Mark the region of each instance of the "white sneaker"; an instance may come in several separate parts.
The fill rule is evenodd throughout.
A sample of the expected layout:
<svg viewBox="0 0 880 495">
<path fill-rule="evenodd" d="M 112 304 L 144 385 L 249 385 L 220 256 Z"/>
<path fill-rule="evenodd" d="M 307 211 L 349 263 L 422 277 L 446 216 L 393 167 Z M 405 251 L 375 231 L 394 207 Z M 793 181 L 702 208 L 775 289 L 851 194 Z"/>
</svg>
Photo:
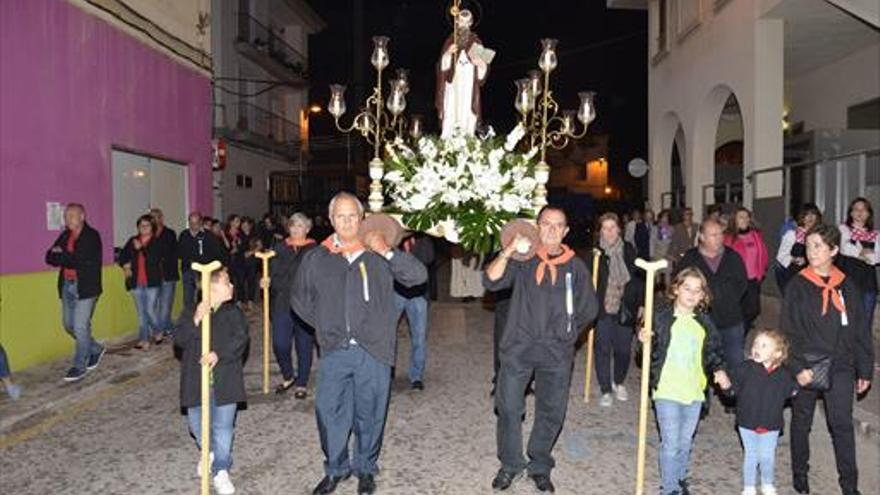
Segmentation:
<svg viewBox="0 0 880 495">
<path fill-rule="evenodd" d="M 752 486 L 746 486 L 748 487 L 744 487 L 741 493 L 741 495 L 757 495 L 756 487 Z"/>
<path fill-rule="evenodd" d="M 218 495 L 231 495 L 235 493 L 235 488 L 230 479 L 228 471 L 224 470 L 220 470 L 213 478 L 213 483 L 215 490 Z"/>
<path fill-rule="evenodd" d="M 778 493 L 774 485 L 762 485 L 761 487 L 761 491 L 762 495 L 778 495 Z"/>
<path fill-rule="evenodd" d="M 611 407 L 613 403 L 613 401 L 612 394 L 608 393 L 606 393 L 601 396 L 599 403 L 600 407 Z"/>
<path fill-rule="evenodd" d="M 616 384 L 612 386 L 617 400 L 623 402 L 628 401 L 628 393 L 624 385 L 616 385 Z"/>
<path fill-rule="evenodd" d="M 202 474 L 202 471 L 201 456 L 199 456 L 199 460 L 197 466 L 197 477 L 201 478 Z M 209 467 L 214 464 L 213 463 L 214 459 L 214 454 L 212 450 L 210 453 L 209 451 Z"/>
</svg>

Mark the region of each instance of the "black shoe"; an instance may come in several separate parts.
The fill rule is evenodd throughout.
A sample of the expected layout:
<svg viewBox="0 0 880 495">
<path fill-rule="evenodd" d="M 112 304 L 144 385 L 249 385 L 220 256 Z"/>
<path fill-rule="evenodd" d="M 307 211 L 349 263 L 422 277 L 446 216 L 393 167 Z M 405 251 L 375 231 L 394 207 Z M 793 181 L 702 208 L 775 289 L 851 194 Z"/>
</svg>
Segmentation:
<svg viewBox="0 0 880 495">
<path fill-rule="evenodd" d="M 358 495 L 370 495 L 374 493 L 376 489 L 374 475 L 370 474 L 364 474 L 359 477 L 358 486 Z"/>
<path fill-rule="evenodd" d="M 94 355 L 90 356 L 87 366 L 87 370 L 92 370 L 97 368 L 102 358 L 106 351 L 106 347 L 102 347 L 99 353 Z"/>
<path fill-rule="evenodd" d="M 793 479 L 793 485 L 794 489 L 797 493 L 804 494 L 809 494 L 810 492 L 809 484 L 807 476 L 803 476 L 795 475 Z"/>
<path fill-rule="evenodd" d="M 542 492 L 548 492 L 555 493 L 555 487 L 552 482 L 549 474 L 534 474 L 530 475 L 537 489 Z"/>
<path fill-rule="evenodd" d="M 75 382 L 80 380 L 84 378 L 86 374 L 86 370 L 71 367 L 66 374 L 63 379 L 66 382 Z"/>
<path fill-rule="evenodd" d="M 291 379 L 290 381 L 285 381 L 278 385 L 275 389 L 275 393 L 280 395 L 284 394 L 291 388 L 295 386 L 295 380 Z"/>
<path fill-rule="evenodd" d="M 328 476 L 330 475 L 324 477 L 312 491 L 312 495 L 325 495 L 334 492 L 339 482 L 344 481 L 349 478 L 350 475 L 340 476 Z"/>
<path fill-rule="evenodd" d="M 500 469 L 492 482 L 492 487 L 494 490 L 503 491 L 508 489 L 513 483 L 519 475 L 519 473 L 513 473 L 507 472 L 502 469 Z"/>
<path fill-rule="evenodd" d="M 690 495 L 688 482 L 685 478 L 679 481 L 679 483 L 681 490 L 680 495 Z"/>
<path fill-rule="evenodd" d="M 422 381 L 421 380 L 417 380 L 413 382 L 412 383 L 411 387 L 413 390 L 417 390 L 421 391 L 424 390 L 424 385 Z"/>
</svg>

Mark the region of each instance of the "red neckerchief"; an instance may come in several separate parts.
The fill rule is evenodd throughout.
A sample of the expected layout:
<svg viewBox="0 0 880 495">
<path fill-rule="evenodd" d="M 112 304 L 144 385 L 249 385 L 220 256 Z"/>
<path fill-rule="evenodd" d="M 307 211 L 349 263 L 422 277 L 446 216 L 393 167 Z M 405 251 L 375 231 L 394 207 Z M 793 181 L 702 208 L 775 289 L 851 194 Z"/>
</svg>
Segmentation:
<svg viewBox="0 0 880 495">
<path fill-rule="evenodd" d="M 360 240 L 355 240 L 346 245 L 338 244 L 335 241 L 336 235 L 331 235 L 324 240 L 321 245 L 328 249 L 333 254 L 340 254 L 345 256 L 349 256 L 365 249 Z"/>
<path fill-rule="evenodd" d="M 148 281 L 146 269 L 146 249 L 152 239 L 152 236 L 146 238 L 146 241 L 142 236 L 138 238 L 141 243 L 141 248 L 138 252 L 136 262 L 138 271 L 136 285 L 139 286 L 148 286 Z"/>
<path fill-rule="evenodd" d="M 410 237 L 406 239 L 403 243 L 402 248 L 405 252 L 410 253 L 412 250 L 414 246 L 416 241 L 415 236 L 410 236 Z"/>
<path fill-rule="evenodd" d="M 535 253 L 541 261 L 536 270 L 536 279 L 538 286 L 542 283 L 545 271 L 549 266 L 551 284 L 555 285 L 557 274 L 556 266 L 568 262 L 576 253 L 566 245 L 561 243 L 562 254 L 551 259 L 547 247 L 542 244 Z"/>
<path fill-rule="evenodd" d="M 827 313 L 828 307 L 829 296 L 836 309 L 841 313 L 845 313 L 845 307 L 837 287 L 839 287 L 846 277 L 844 273 L 835 266 L 832 265 L 828 282 L 825 282 L 819 274 L 809 268 L 800 271 L 799 274 L 808 280 L 818 287 L 822 288 L 822 295 L 823 301 L 822 312 L 823 316 Z"/>
<path fill-rule="evenodd" d="M 851 232 L 851 239 L 856 242 L 877 242 L 878 232 L 876 231 L 869 231 L 863 228 L 853 226 L 850 228 Z"/>
<path fill-rule="evenodd" d="M 286 246 L 291 249 L 298 249 L 308 245 L 314 244 L 317 242 L 313 239 L 309 238 L 302 240 L 298 240 L 291 237 L 286 237 L 285 242 Z"/>
<path fill-rule="evenodd" d="M 805 228 L 798 226 L 795 231 L 795 235 L 796 243 L 800 244 L 804 244 L 807 231 Z"/>
<path fill-rule="evenodd" d="M 79 231 L 75 231 L 71 230 L 67 242 L 66 246 L 66 251 L 71 254 L 74 252 L 75 244 L 82 230 L 81 228 Z M 76 269 L 72 268 L 63 268 L 63 275 L 64 279 L 74 281 L 77 279 Z"/>
</svg>

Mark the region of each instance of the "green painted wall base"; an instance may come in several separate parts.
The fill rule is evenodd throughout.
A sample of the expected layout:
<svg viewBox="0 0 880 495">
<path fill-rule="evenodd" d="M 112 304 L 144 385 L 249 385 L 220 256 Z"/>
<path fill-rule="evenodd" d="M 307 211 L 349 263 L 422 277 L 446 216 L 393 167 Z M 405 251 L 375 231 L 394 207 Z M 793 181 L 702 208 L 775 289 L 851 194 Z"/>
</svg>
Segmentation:
<svg viewBox="0 0 880 495">
<path fill-rule="evenodd" d="M 0 342 L 8 355 L 13 372 L 62 358 L 73 356 L 74 340 L 66 333 L 61 324 L 61 306 L 56 287 L 57 271 L 0 276 Z M 134 302 L 124 287 L 122 270 L 117 265 L 108 265 L 103 268 L 103 293 L 98 300 L 92 322 L 93 335 L 99 342 L 137 333 L 137 320 Z M 182 305 L 182 291 L 179 283 L 175 296 L 175 316 Z"/>
</svg>

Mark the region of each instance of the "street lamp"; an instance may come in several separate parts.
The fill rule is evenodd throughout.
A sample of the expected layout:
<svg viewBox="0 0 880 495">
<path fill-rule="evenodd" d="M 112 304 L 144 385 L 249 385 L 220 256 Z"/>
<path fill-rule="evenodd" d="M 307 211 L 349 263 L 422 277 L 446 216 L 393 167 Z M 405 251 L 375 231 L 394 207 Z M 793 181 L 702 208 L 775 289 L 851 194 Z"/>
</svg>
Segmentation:
<svg viewBox="0 0 880 495">
<path fill-rule="evenodd" d="M 560 110 L 550 88 L 550 74 L 558 65 L 557 46 L 558 40 L 549 38 L 541 39 L 542 50 L 538 60 L 539 70 L 530 71 L 527 78 L 516 81 L 516 95 L 514 105 L 521 116 L 521 121 L 528 133 L 531 146 L 540 146 L 540 160 L 535 169 L 535 178 L 538 184 L 534 192 L 533 206 L 537 210 L 546 205 L 546 184 L 549 179 L 549 167 L 546 161 L 546 151 L 548 145 L 556 149 L 562 149 L 573 139 L 579 139 L 585 136 L 590 123 L 595 119 L 594 93 L 587 91 L 577 93 L 580 101 L 578 110 Z M 577 120 L 584 127 L 577 131 Z"/>
</svg>

